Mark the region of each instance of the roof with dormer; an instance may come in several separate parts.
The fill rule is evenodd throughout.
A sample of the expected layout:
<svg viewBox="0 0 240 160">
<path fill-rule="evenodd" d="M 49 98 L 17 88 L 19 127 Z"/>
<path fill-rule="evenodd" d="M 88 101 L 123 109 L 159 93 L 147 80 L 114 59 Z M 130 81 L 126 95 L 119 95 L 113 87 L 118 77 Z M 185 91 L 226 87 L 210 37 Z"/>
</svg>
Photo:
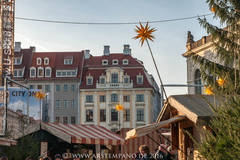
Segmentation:
<svg viewBox="0 0 240 160">
<path fill-rule="evenodd" d="M 27 61 L 29 63 L 27 67 L 26 68 L 26 75 L 23 76 L 27 77 L 30 80 L 34 80 L 61 79 L 80 79 L 84 61 L 84 56 L 83 52 L 32 52 L 32 53 L 31 57 L 24 56 L 23 58 L 23 62 Z M 51 77 L 30 77 L 30 72 L 29 72 L 31 68 L 40 68 L 38 67 L 46 68 L 48 68 L 47 67 L 52 69 Z M 58 70 L 77 70 L 77 76 L 75 77 L 56 77 L 56 71 Z M 64 59 L 67 58 L 71 58 L 73 59 L 72 64 L 66 65 L 64 63 Z M 49 63 L 47 64 L 44 63 L 44 59 L 45 59 L 47 58 L 49 59 Z M 37 59 L 40 58 L 41 60 L 41 64 L 37 64 Z M 26 63 L 21 64 L 26 66 Z M 21 53 L 24 55 L 25 55 L 25 53 Z"/>
<path fill-rule="evenodd" d="M 133 84 L 133 88 L 151 88 L 153 87 L 149 81 L 146 74 L 147 74 L 143 64 L 144 63 L 130 55 L 125 55 L 122 53 L 112 53 L 108 55 L 98 56 L 91 56 L 89 59 L 85 60 L 84 67 L 84 69 L 82 77 L 82 82 L 80 88 L 81 89 L 96 89 L 96 85 L 99 81 L 101 75 L 106 75 L 106 70 L 117 68 L 124 71 L 124 75 L 128 75 L 130 78 L 130 82 L 134 83 Z M 137 84 L 137 76 L 142 74 L 143 78 L 143 83 L 141 84 Z M 93 84 L 91 85 L 87 85 L 87 79 L 90 75 L 93 79 Z M 107 65 L 103 65 L 102 61 L 107 59 L 108 63 Z M 117 65 L 112 63 L 113 60 L 118 60 L 118 64 Z M 123 60 L 128 60 L 128 64 L 123 64 Z"/>
<path fill-rule="evenodd" d="M 84 51 L 76 52 L 36 52 L 30 48 L 31 49 L 23 49 L 19 52 L 15 53 L 15 57 L 19 57 L 23 56 L 21 65 L 16 65 L 14 66 L 16 69 L 25 67 L 24 76 L 21 78 L 14 78 L 17 80 L 44 81 L 43 80 L 71 80 L 75 79 L 81 81 L 81 89 L 96 89 L 96 83 L 98 82 L 101 75 L 105 75 L 107 69 L 117 68 L 123 71 L 124 75 L 128 75 L 130 78 L 130 80 L 133 84 L 133 88 L 153 88 L 152 82 L 149 78 L 148 74 L 144 67 L 143 62 L 133 57 L 129 53 L 128 55 L 121 53 L 112 53 L 108 55 L 98 56 L 94 56 L 90 55 L 89 58 L 84 59 Z M 36 77 L 30 77 L 30 69 L 33 68 L 37 69 L 41 68 L 45 69 L 50 67 L 52 71 L 51 73 L 51 77 L 38 77 L 36 72 Z M 77 70 L 77 77 L 56 77 L 57 70 Z M 93 85 L 86 85 L 87 77 L 90 75 L 93 79 Z M 143 84 L 137 84 L 137 76 L 140 75 L 143 77 Z M 68 65 L 64 64 L 64 59 L 72 59 L 73 63 Z M 49 59 L 49 63 L 45 64 L 43 60 L 47 58 Z M 39 57 L 41 60 L 41 64 L 37 64 L 37 60 Z M 108 65 L 103 65 L 102 61 L 108 61 Z M 118 62 L 117 64 L 113 64 L 113 60 L 117 60 Z M 123 61 L 127 62 L 124 65 Z"/>
</svg>

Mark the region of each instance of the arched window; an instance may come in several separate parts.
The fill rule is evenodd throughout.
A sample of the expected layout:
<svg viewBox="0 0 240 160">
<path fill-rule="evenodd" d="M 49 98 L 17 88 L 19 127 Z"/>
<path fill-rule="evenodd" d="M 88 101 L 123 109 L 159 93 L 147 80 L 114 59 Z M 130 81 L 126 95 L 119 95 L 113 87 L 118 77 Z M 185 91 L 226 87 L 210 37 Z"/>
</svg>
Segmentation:
<svg viewBox="0 0 240 160">
<path fill-rule="evenodd" d="M 50 58 L 46 57 L 44 59 L 44 65 L 49 65 L 49 59 Z"/>
<path fill-rule="evenodd" d="M 30 77 L 36 77 L 36 68 L 35 67 L 31 67 L 30 70 Z"/>
<path fill-rule="evenodd" d="M 42 61 L 40 57 L 38 57 L 37 60 L 37 65 L 41 65 L 41 63 Z"/>
<path fill-rule="evenodd" d="M 43 77 L 44 75 L 44 69 L 42 67 L 38 67 L 38 77 Z"/>
<path fill-rule="evenodd" d="M 45 77 L 51 77 L 51 68 L 50 67 L 46 67 L 45 72 Z"/>
<path fill-rule="evenodd" d="M 202 94 L 202 86 L 201 88 L 202 83 L 201 78 L 201 74 L 199 69 L 198 68 L 195 72 L 194 77 L 194 84 L 199 86 L 195 86 L 195 94 Z"/>
</svg>

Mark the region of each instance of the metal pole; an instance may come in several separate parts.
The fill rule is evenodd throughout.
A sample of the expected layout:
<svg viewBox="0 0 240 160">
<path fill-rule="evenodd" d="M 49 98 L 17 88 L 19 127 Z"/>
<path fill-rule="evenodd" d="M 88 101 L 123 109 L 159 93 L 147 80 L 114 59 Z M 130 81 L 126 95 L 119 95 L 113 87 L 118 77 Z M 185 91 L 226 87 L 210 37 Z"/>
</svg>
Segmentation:
<svg viewBox="0 0 240 160">
<path fill-rule="evenodd" d="M 120 124 L 121 126 L 120 121 L 120 109 L 118 112 L 119 118 L 118 116 L 119 124 L 119 132 L 120 130 Z"/>
<path fill-rule="evenodd" d="M 29 87 L 27 90 L 27 114 L 28 118 L 27 122 L 29 125 L 30 121 L 29 108 L 29 95 L 30 97 Z"/>
<path fill-rule="evenodd" d="M 163 88 L 163 85 L 160 86 L 161 92 L 161 98 L 160 103 L 161 101 L 160 105 L 161 103 L 161 107 L 163 107 L 164 103 Z M 166 98 L 167 98 L 167 97 L 166 96 Z"/>
</svg>

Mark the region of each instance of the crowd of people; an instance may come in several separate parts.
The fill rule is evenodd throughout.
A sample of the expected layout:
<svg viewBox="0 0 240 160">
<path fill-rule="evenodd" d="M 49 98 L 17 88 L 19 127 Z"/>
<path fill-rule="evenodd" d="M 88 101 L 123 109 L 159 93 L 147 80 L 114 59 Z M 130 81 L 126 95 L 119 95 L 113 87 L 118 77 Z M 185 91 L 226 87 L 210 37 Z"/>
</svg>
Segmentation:
<svg viewBox="0 0 240 160">
<path fill-rule="evenodd" d="M 150 151 L 149 147 L 146 145 L 141 145 L 139 148 L 139 153 L 137 153 L 136 160 L 177 160 L 177 154 L 172 151 L 171 146 L 165 148 L 163 145 L 160 145 L 154 154 L 151 154 Z"/>
<path fill-rule="evenodd" d="M 148 146 L 146 145 L 142 145 L 139 147 L 139 151 L 136 155 L 136 156 L 135 160 L 177 160 L 177 154 L 176 150 L 175 153 L 171 148 L 171 146 L 167 147 L 163 145 L 161 145 L 156 149 L 154 154 L 150 153 L 150 150 Z M 62 159 L 62 156 L 60 154 L 56 154 L 53 160 L 69 160 L 67 159 Z M 47 156 L 42 156 L 37 159 L 42 160 L 51 160 L 53 159 Z M 1 160 L 7 160 L 9 159 L 5 156 L 2 156 L 0 159 Z M 34 158 L 30 156 L 25 159 L 26 160 L 34 160 Z M 78 159 L 73 159 L 76 160 L 80 160 L 80 158 L 76 158 Z"/>
</svg>

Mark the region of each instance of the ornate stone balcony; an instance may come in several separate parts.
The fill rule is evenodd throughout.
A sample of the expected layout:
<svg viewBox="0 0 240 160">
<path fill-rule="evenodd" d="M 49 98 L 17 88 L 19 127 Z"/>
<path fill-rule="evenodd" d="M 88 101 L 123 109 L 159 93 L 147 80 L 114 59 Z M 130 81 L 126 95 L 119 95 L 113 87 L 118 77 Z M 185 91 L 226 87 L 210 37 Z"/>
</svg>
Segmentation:
<svg viewBox="0 0 240 160">
<path fill-rule="evenodd" d="M 107 83 L 101 84 L 97 82 L 96 84 L 96 88 L 101 89 L 111 89 L 126 88 L 133 88 L 133 82 L 125 83 Z"/>
</svg>

